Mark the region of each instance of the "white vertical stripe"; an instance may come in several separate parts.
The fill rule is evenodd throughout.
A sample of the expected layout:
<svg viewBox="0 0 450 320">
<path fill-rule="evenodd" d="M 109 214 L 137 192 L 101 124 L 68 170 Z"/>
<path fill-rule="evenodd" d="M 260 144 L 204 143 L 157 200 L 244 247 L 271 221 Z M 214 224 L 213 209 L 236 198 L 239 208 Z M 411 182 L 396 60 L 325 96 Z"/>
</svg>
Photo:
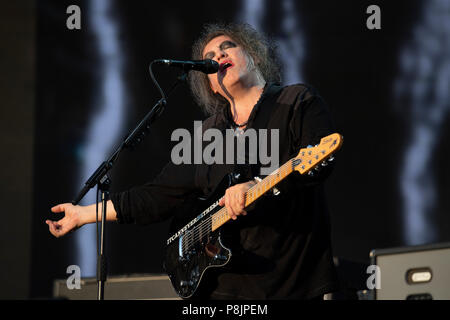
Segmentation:
<svg viewBox="0 0 450 320">
<path fill-rule="evenodd" d="M 302 75 L 303 71 L 302 69 L 304 54 L 304 46 L 303 35 L 298 25 L 297 21 L 298 17 L 295 13 L 295 4 L 293 0 L 282 0 L 282 12 L 283 16 L 279 19 L 282 23 L 282 34 L 278 39 L 280 54 L 284 65 L 283 67 L 284 73 L 283 77 L 284 79 L 283 84 L 289 84 L 300 83 L 304 80 Z"/>
<path fill-rule="evenodd" d="M 403 198 L 404 240 L 406 244 L 413 245 L 433 242 L 437 240 L 437 231 L 432 219 L 436 203 L 436 194 L 432 163 L 433 153 L 439 141 L 443 121 L 450 108 L 449 80 L 450 76 L 450 0 L 431 0 L 423 3 L 423 14 L 418 24 L 414 27 L 412 37 L 403 48 L 400 55 L 400 74 L 395 84 L 395 94 L 398 99 L 410 101 L 408 105 L 401 106 L 409 109 L 410 114 L 409 123 L 411 130 L 404 155 L 402 169 L 399 176 L 401 193 Z"/>
<path fill-rule="evenodd" d="M 100 81 L 98 85 L 93 91 L 97 94 L 92 103 L 92 108 L 99 111 L 90 121 L 89 130 L 85 143 L 82 149 L 83 166 L 80 176 L 80 187 L 100 164 L 110 156 L 115 143 L 121 131 L 122 124 L 124 120 L 124 85 L 121 72 L 123 60 L 119 42 L 117 22 L 111 18 L 111 1 L 105 0 L 89 1 L 89 7 L 81 12 L 88 17 L 94 38 L 94 42 L 98 55 L 99 64 L 92 66 L 99 75 Z M 96 235 L 95 224 L 85 226 L 76 232 L 77 254 L 77 260 L 83 277 L 95 276 L 97 255 L 96 246 Z M 92 189 L 79 204 L 84 205 L 95 203 L 96 199 L 96 190 Z"/>
</svg>

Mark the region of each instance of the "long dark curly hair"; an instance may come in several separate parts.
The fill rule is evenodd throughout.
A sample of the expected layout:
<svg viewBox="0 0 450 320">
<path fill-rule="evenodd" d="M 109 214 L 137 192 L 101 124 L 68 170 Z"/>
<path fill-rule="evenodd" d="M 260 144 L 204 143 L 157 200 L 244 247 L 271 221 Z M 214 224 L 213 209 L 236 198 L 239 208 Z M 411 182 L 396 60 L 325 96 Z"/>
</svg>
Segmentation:
<svg viewBox="0 0 450 320">
<path fill-rule="evenodd" d="M 253 62 L 266 82 L 281 83 L 281 68 L 276 53 L 276 46 L 274 42 L 265 35 L 258 32 L 249 24 L 237 23 L 212 23 L 204 25 L 201 36 L 195 42 L 192 48 L 192 60 L 201 60 L 203 51 L 205 47 L 212 39 L 222 35 L 226 35 L 232 39 L 243 48 L 246 53 L 252 58 Z M 194 98 L 205 114 L 210 115 L 214 114 L 219 110 L 228 105 L 228 101 L 219 94 L 215 94 L 211 89 L 207 75 L 200 72 L 190 72 L 188 80 Z"/>
</svg>

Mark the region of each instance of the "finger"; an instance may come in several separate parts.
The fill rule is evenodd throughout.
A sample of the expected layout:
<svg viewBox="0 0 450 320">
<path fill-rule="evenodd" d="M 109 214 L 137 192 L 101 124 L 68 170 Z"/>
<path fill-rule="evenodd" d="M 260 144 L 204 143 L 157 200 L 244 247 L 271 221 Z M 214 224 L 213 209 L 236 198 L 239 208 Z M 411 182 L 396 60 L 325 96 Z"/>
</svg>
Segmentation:
<svg viewBox="0 0 450 320">
<path fill-rule="evenodd" d="M 245 215 L 248 213 L 245 210 L 245 193 L 242 193 L 241 195 L 239 204 L 240 208 L 240 214 Z"/>
<path fill-rule="evenodd" d="M 229 202 L 229 200 L 225 199 L 225 207 L 227 210 L 227 212 L 231 219 L 236 220 L 236 215 L 235 215 L 232 207 L 231 206 Z"/>
<path fill-rule="evenodd" d="M 225 196 L 225 206 L 227 210 L 228 215 L 234 220 L 236 219 L 235 213 L 233 209 L 230 200 L 231 202 L 230 196 L 231 195 L 227 194 Z"/>
<path fill-rule="evenodd" d="M 51 220 L 46 220 L 47 225 L 48 224 L 51 224 L 55 226 L 56 227 L 60 227 L 62 224 L 63 219 L 61 219 L 57 221 Z"/>
<path fill-rule="evenodd" d="M 65 224 L 64 219 L 62 219 L 58 221 L 53 221 L 49 220 L 50 225 L 59 233 L 60 233 L 64 230 L 62 229 L 68 229 L 65 227 L 66 223 Z"/>
<path fill-rule="evenodd" d="M 230 201 L 232 209 L 235 214 L 235 215 L 239 215 L 240 211 L 241 211 L 239 203 L 239 194 L 235 193 Z"/>
<path fill-rule="evenodd" d="M 59 238 L 60 237 L 66 235 L 70 230 L 66 224 L 56 224 L 55 227 L 55 232 Z"/>
<path fill-rule="evenodd" d="M 51 211 L 55 213 L 57 213 L 64 212 L 65 210 L 65 204 L 60 204 L 58 205 L 57 205 L 51 208 Z"/>
<path fill-rule="evenodd" d="M 244 209 L 245 203 L 245 193 L 243 192 L 239 194 L 238 203 L 242 211 Z"/>
<path fill-rule="evenodd" d="M 243 201 L 243 197 L 244 197 L 242 192 L 239 191 L 235 193 L 233 200 L 233 209 L 236 215 L 240 215 L 243 211 L 244 207 Z"/>
<path fill-rule="evenodd" d="M 245 205 L 245 201 L 246 195 L 245 190 L 241 195 L 241 205 L 244 209 Z"/>
<path fill-rule="evenodd" d="M 56 237 L 59 237 L 60 235 L 59 229 L 57 228 L 57 224 L 55 222 L 47 220 L 46 222 L 49 226 L 49 230 L 52 235 Z"/>
<path fill-rule="evenodd" d="M 50 226 L 55 226 L 59 224 L 55 221 L 50 220 L 46 220 L 46 224 L 48 224 Z"/>
<path fill-rule="evenodd" d="M 54 221 L 50 220 L 46 220 L 45 222 L 50 228 L 50 226 L 54 226 Z"/>
<path fill-rule="evenodd" d="M 224 206 L 225 204 L 225 200 L 223 196 L 219 201 L 219 206 Z"/>
</svg>

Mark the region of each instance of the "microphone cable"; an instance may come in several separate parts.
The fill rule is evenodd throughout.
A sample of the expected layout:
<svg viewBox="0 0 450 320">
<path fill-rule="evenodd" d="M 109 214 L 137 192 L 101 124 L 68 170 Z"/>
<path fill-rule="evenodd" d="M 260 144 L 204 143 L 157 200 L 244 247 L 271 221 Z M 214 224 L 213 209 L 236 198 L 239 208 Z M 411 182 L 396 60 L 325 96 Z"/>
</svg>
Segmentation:
<svg viewBox="0 0 450 320">
<path fill-rule="evenodd" d="M 163 101 L 164 106 L 167 103 L 166 96 L 164 92 L 157 81 L 153 73 L 153 69 L 152 71 L 153 65 L 157 60 L 155 60 L 151 62 L 149 66 L 149 72 L 152 80 L 155 85 L 160 93 Z"/>
</svg>

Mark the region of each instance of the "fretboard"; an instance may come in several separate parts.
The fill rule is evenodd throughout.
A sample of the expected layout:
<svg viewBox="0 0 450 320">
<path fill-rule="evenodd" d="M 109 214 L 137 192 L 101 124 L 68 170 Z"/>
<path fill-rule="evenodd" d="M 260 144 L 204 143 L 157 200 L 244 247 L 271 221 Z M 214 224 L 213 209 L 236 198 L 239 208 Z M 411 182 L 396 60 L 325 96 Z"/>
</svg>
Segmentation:
<svg viewBox="0 0 450 320">
<path fill-rule="evenodd" d="M 258 183 L 253 186 L 246 192 L 245 197 L 245 209 L 268 191 L 293 172 L 293 168 L 292 159 L 291 159 L 278 169 Z M 232 218 L 229 216 L 225 207 L 223 207 L 211 216 L 211 231 L 213 231 L 220 227 Z"/>
</svg>

